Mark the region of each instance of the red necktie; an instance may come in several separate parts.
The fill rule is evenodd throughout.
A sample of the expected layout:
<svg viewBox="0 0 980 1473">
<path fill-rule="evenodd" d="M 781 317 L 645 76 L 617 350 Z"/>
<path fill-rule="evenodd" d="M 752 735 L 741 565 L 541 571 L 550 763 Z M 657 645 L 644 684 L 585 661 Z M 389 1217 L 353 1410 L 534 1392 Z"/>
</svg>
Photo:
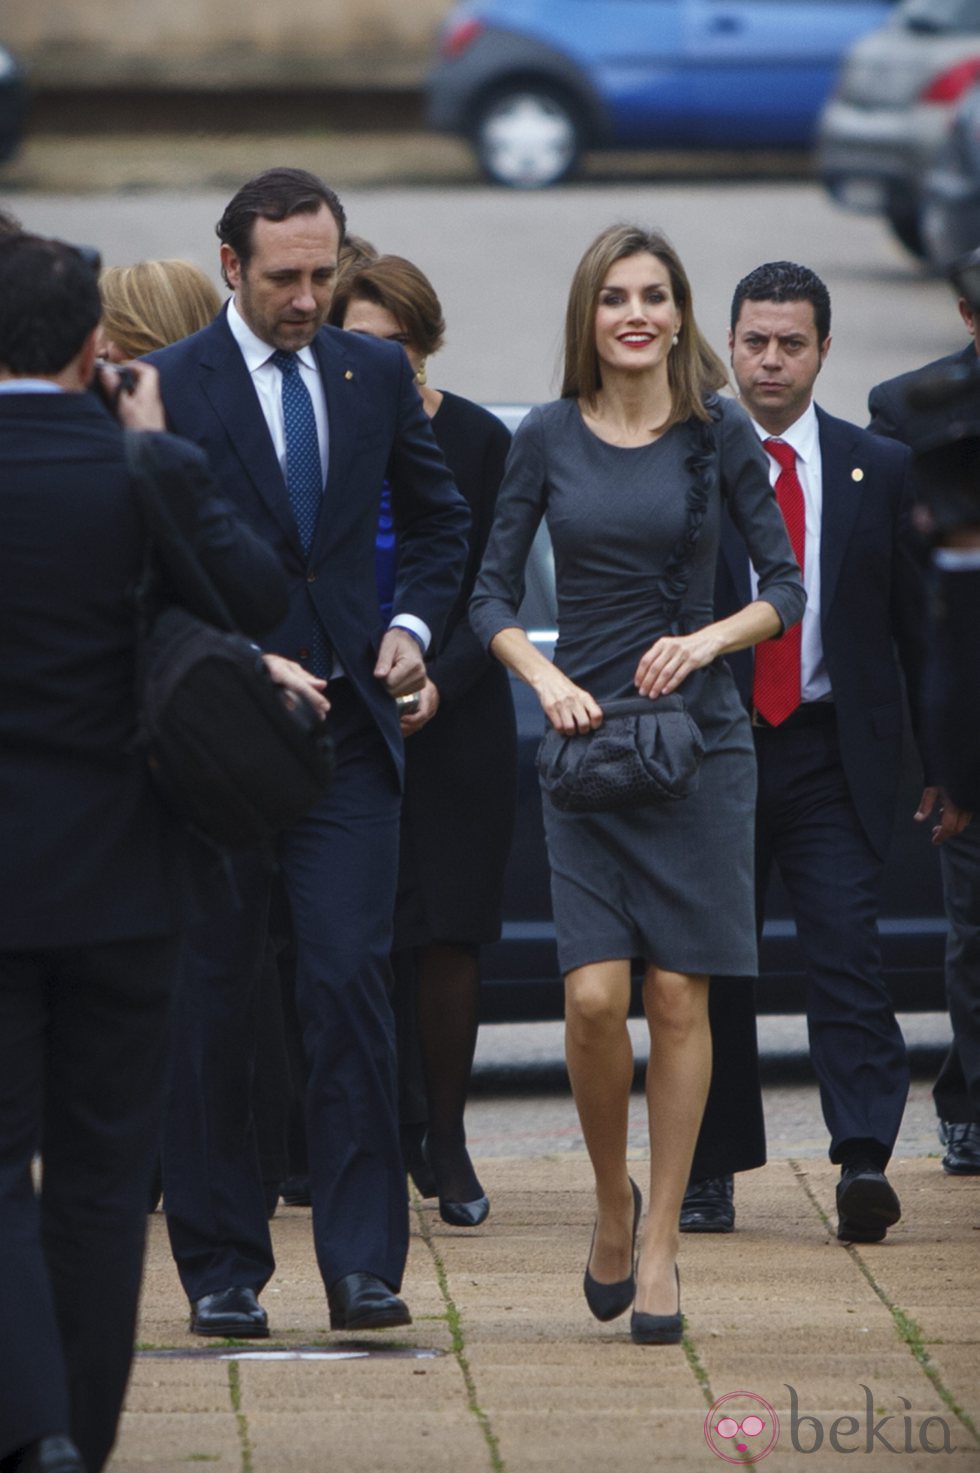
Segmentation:
<svg viewBox="0 0 980 1473">
<path fill-rule="evenodd" d="M 797 623 L 779 638 L 763 642 L 756 647 L 753 698 L 755 709 L 773 726 L 781 725 L 801 703 L 801 624 Z M 763 445 L 781 467 L 775 486 L 777 500 L 785 522 L 793 550 L 802 571 L 804 567 L 805 533 L 805 509 L 803 492 L 796 470 L 796 453 L 790 445 L 778 439 L 767 439 Z"/>
</svg>

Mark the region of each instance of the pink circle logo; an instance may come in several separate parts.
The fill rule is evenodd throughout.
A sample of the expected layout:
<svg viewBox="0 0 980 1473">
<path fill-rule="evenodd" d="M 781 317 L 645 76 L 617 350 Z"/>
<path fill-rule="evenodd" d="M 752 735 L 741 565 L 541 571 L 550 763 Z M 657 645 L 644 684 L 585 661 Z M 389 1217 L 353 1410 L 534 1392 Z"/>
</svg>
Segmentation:
<svg viewBox="0 0 980 1473">
<path fill-rule="evenodd" d="M 757 1463 L 773 1449 L 779 1437 L 779 1420 L 774 1408 L 764 1399 L 752 1392 L 738 1391 L 723 1396 L 714 1402 L 705 1418 L 704 1433 L 709 1446 L 714 1453 L 726 1462 L 743 1465 Z"/>
</svg>

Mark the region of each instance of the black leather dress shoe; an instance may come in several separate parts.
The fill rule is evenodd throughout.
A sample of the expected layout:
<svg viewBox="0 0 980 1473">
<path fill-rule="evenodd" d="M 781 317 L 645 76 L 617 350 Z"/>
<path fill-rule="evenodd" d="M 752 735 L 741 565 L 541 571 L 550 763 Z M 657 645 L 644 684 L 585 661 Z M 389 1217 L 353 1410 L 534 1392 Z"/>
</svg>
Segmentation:
<svg viewBox="0 0 980 1473">
<path fill-rule="evenodd" d="M 22 1448 L 0 1460 L 0 1473 L 87 1473 L 80 1454 L 74 1444 L 67 1436 L 58 1435 L 43 1438 Z"/>
<path fill-rule="evenodd" d="M 330 1327 L 334 1330 L 355 1330 L 378 1329 L 407 1325 L 412 1322 L 408 1306 L 378 1276 L 364 1272 L 354 1272 L 343 1277 L 327 1290 L 330 1315 Z"/>
<path fill-rule="evenodd" d="M 945 1173 L 955 1175 L 973 1175 L 980 1174 L 980 1124 L 972 1123 L 944 1122 L 946 1132 L 945 1137 L 946 1151 L 941 1162 Z"/>
<path fill-rule="evenodd" d="M 254 1289 L 247 1287 L 233 1287 L 192 1300 L 190 1329 L 192 1333 L 204 1336 L 215 1336 L 233 1338 L 268 1338 L 269 1332 L 266 1311 L 259 1304 Z"/>
<path fill-rule="evenodd" d="M 838 1215 L 838 1240 L 869 1243 L 881 1241 L 885 1236 L 888 1228 L 898 1221 L 901 1215 L 901 1207 L 897 1195 L 880 1168 L 867 1160 L 843 1164 L 836 1192 Z"/>
<path fill-rule="evenodd" d="M 281 1183 L 280 1192 L 284 1204 L 291 1206 L 300 1206 L 307 1207 L 311 1206 L 311 1196 L 310 1179 L 308 1175 L 295 1175 L 286 1179 Z"/>
<path fill-rule="evenodd" d="M 734 1230 L 735 1212 L 733 1199 L 734 1185 L 733 1175 L 690 1181 L 683 1199 L 679 1221 L 680 1231 L 690 1233 L 730 1233 Z"/>
</svg>

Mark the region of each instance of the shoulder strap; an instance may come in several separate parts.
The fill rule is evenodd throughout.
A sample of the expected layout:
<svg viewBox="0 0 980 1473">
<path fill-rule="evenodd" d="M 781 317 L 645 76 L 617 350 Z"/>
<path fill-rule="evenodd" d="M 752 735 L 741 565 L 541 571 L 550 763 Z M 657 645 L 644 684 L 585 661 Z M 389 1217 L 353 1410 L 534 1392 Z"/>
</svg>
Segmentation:
<svg viewBox="0 0 980 1473">
<path fill-rule="evenodd" d="M 166 483 L 170 468 L 162 462 L 157 438 L 152 432 L 125 430 L 125 452 L 133 490 L 140 507 L 148 537 L 149 550 L 156 555 L 180 601 L 201 618 L 223 630 L 233 631 L 237 628 L 225 602 L 172 513 L 166 496 Z"/>
</svg>

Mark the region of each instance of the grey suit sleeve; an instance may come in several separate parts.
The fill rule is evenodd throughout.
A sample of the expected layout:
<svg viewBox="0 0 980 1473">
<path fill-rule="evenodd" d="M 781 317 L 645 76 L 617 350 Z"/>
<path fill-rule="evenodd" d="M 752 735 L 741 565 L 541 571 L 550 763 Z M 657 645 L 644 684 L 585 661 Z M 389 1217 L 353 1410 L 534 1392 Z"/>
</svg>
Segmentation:
<svg viewBox="0 0 980 1473">
<path fill-rule="evenodd" d="M 516 615 L 524 594 L 524 570 L 534 537 L 545 510 L 547 496 L 545 447 L 540 410 L 534 409 L 515 432 L 498 498 L 493 526 L 469 607 L 470 625 L 484 648 L 488 648 L 495 635 L 505 628 L 522 627 Z"/>
<path fill-rule="evenodd" d="M 729 401 L 724 401 L 721 428 L 721 484 L 733 521 L 744 539 L 758 579 L 758 598 L 770 603 L 781 620 L 783 631 L 801 620 L 806 600 L 800 569 L 792 550 L 788 534 L 769 479 L 768 460 L 757 435 L 743 410 Z"/>
</svg>

